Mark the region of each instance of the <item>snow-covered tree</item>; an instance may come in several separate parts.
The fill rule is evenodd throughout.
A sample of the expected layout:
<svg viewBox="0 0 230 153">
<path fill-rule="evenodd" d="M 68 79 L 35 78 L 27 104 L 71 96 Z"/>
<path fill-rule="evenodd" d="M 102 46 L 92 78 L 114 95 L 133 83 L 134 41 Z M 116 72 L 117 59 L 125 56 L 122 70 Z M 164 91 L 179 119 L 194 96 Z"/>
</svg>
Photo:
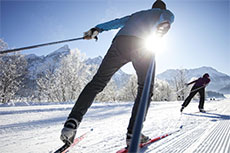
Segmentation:
<svg viewBox="0 0 230 153">
<path fill-rule="evenodd" d="M 75 50 L 71 50 L 71 53 L 62 59 L 60 66 L 57 68 L 51 68 L 47 69 L 43 76 L 42 76 L 37 80 L 38 88 L 38 95 L 43 98 L 39 99 L 50 101 L 70 101 L 75 100 L 78 96 L 80 92 L 88 80 L 87 79 L 90 72 L 89 71 L 89 66 L 87 66 L 83 63 L 84 57 L 85 56 L 79 52 L 81 51 Z"/>
<path fill-rule="evenodd" d="M 1 103 L 6 103 L 10 101 L 11 100 L 16 98 L 16 94 L 21 87 L 22 89 L 22 84 L 25 76 L 27 72 L 27 62 L 22 54 L 15 54 L 13 55 L 8 55 L 0 56 L 0 93 Z"/>
<path fill-rule="evenodd" d="M 173 98 L 173 91 L 170 86 L 168 82 L 157 79 L 155 81 L 154 87 L 154 91 L 153 95 L 152 100 L 157 101 L 169 101 L 173 100 L 174 96 Z"/>
<path fill-rule="evenodd" d="M 47 69 L 39 75 L 37 81 L 36 79 L 37 84 L 37 88 L 34 94 L 34 95 L 33 99 L 37 99 L 39 101 L 53 101 L 56 99 L 52 96 L 54 95 L 55 84 L 55 79 L 56 79 L 53 74 L 55 73 L 55 67 L 51 65 L 53 64 L 48 64 Z"/>
<path fill-rule="evenodd" d="M 134 101 L 137 93 L 137 87 L 138 87 L 137 83 L 137 79 L 136 75 L 132 75 L 126 85 L 120 90 L 119 95 L 119 100 L 122 101 Z"/>
<path fill-rule="evenodd" d="M 6 50 L 8 47 L 7 43 L 5 42 L 1 39 L 0 40 L 0 51 Z"/>
<path fill-rule="evenodd" d="M 113 102 L 117 100 L 117 87 L 114 81 L 112 80 L 110 80 L 110 81 L 101 93 L 100 93 L 96 96 L 95 101 L 106 102 Z"/>
<path fill-rule="evenodd" d="M 153 95 L 152 100 L 157 101 L 168 101 L 173 100 L 173 91 L 169 84 L 165 81 L 160 80 L 156 79 L 155 81 Z M 132 75 L 130 78 L 130 79 L 126 85 L 120 90 L 119 95 L 119 100 L 122 101 L 134 101 L 136 97 L 137 91 L 137 87 L 138 87 L 137 83 L 137 79 L 136 75 Z"/>
<path fill-rule="evenodd" d="M 176 95 L 178 100 L 184 100 L 188 92 L 188 89 L 186 87 L 187 79 L 185 70 L 178 70 L 177 74 L 174 77 L 173 82 L 175 90 Z"/>
</svg>

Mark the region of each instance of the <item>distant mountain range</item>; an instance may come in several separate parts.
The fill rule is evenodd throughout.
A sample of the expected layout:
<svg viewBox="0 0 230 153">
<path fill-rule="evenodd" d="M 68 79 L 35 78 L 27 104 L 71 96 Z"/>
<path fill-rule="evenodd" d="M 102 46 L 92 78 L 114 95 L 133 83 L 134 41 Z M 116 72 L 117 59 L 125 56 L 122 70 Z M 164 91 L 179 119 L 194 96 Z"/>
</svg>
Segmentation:
<svg viewBox="0 0 230 153">
<path fill-rule="evenodd" d="M 46 56 L 37 56 L 33 54 L 30 54 L 25 56 L 27 60 L 28 64 L 29 71 L 29 75 L 31 79 L 35 78 L 41 73 L 48 68 L 51 68 L 49 67 L 55 68 L 59 67 L 60 62 L 62 58 L 69 54 L 70 54 L 70 50 L 68 46 L 66 45 L 51 53 Z"/>
<path fill-rule="evenodd" d="M 54 69 L 60 67 L 60 63 L 61 59 L 69 54 L 70 54 L 70 50 L 68 46 L 66 45 L 46 56 L 37 56 L 33 54 L 30 54 L 25 56 L 28 62 L 28 67 L 29 71 L 25 88 L 27 88 L 28 91 L 36 87 L 36 78 L 42 74 L 47 68 L 51 68 Z M 213 68 L 211 67 L 199 67 L 201 68 L 191 69 L 186 69 L 184 70 L 188 79 L 189 82 L 193 77 L 197 78 L 200 77 L 205 73 L 209 73 L 211 78 L 211 81 L 207 89 L 213 91 L 224 93 L 229 93 L 230 95 L 230 77 L 226 74 L 219 72 Z M 128 74 L 124 72 L 120 69 L 112 78 L 114 80 L 118 87 L 122 87 L 129 79 L 131 75 Z M 172 82 L 172 79 L 175 77 L 179 70 L 177 69 L 170 69 L 156 76 L 158 79 L 163 80 L 170 82 Z M 85 59 L 84 63 L 87 65 L 94 65 L 98 67 L 102 61 L 103 57 L 99 56 L 98 57 Z"/>
<path fill-rule="evenodd" d="M 70 54 L 71 50 L 69 49 L 68 45 L 66 45 L 51 53 L 46 56 L 39 56 L 32 54 L 26 55 L 25 57 L 28 63 L 28 68 L 29 72 L 26 77 L 26 79 L 24 83 L 24 90 L 21 90 L 20 94 L 24 96 L 26 96 L 30 95 L 30 92 L 36 88 L 36 78 L 43 75 L 44 73 L 47 69 L 52 70 L 54 70 L 60 66 L 60 63 L 63 58 Z M 121 70 L 119 70 L 112 78 L 115 82 L 118 87 L 122 87 L 128 80 L 131 77 L 129 76 L 131 75 L 127 74 Z M 97 69 L 102 61 L 102 57 L 100 56 L 99 56 L 95 58 L 89 58 L 84 61 L 85 64 L 88 65 L 94 65 Z"/>
</svg>

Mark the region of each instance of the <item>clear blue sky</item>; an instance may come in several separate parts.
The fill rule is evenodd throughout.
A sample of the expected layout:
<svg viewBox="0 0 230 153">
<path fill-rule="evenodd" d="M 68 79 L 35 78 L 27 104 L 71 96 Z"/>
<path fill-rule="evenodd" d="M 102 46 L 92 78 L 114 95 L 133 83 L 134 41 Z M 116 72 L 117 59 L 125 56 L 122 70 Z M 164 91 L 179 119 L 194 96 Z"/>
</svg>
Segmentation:
<svg viewBox="0 0 230 153">
<path fill-rule="evenodd" d="M 137 11 L 143 10 L 151 8 L 154 0 L 47 0 L 24 0 L 0 0 L 0 38 L 6 42 L 10 48 L 14 48 L 67 39 L 82 36 L 84 32 L 100 23 L 131 14 Z M 211 66 L 219 71 L 230 75 L 230 0 L 165 0 L 168 9 L 174 13 L 175 17 L 175 21 L 167 35 L 167 49 L 156 57 L 157 63 L 157 74 L 168 69 L 193 68 L 197 68 L 203 66 Z M 77 48 L 89 57 L 104 56 L 108 49 L 114 36 L 117 31 L 104 32 L 99 35 L 99 41 L 89 40 L 84 40 L 24 51 L 21 53 L 26 54 L 46 55 L 66 44 L 72 49 Z M 127 72 L 133 72 L 129 65 L 123 69 Z"/>
</svg>

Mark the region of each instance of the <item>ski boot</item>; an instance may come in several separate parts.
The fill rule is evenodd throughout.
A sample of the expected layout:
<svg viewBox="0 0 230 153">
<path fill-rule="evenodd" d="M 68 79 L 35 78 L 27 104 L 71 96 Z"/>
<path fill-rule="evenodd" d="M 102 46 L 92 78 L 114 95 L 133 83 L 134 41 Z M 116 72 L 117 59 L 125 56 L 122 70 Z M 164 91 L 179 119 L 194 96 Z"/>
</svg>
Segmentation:
<svg viewBox="0 0 230 153">
<path fill-rule="evenodd" d="M 126 136 L 126 143 L 127 147 L 129 147 L 131 143 L 131 141 L 133 134 L 127 133 Z M 145 134 L 141 134 L 140 141 L 140 143 L 145 143 L 149 141 L 151 139 L 149 137 L 144 135 Z"/>
<path fill-rule="evenodd" d="M 60 138 L 63 142 L 68 144 L 72 144 L 74 140 L 74 138 L 76 134 L 77 129 L 80 123 L 80 121 L 79 123 L 76 119 L 72 118 L 70 118 L 65 122 L 64 127 L 63 129 L 62 129 Z"/>
<path fill-rule="evenodd" d="M 200 112 L 205 113 L 207 112 L 203 109 L 199 109 Z"/>
<path fill-rule="evenodd" d="M 185 107 L 183 105 L 180 110 L 181 114 L 182 113 Z"/>
</svg>

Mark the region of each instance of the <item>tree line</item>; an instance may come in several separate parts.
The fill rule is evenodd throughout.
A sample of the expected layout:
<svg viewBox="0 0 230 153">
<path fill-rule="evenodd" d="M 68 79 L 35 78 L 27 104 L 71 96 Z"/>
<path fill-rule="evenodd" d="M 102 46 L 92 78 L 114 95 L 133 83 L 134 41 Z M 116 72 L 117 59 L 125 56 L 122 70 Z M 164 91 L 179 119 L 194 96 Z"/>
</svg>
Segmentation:
<svg viewBox="0 0 230 153">
<path fill-rule="evenodd" d="M 92 78 L 96 71 L 98 67 L 95 65 L 86 65 L 84 62 L 84 56 L 81 52 L 76 49 L 70 52 L 70 54 L 61 59 L 59 67 L 55 67 L 51 64 L 38 76 L 36 76 L 36 86 L 31 93 L 33 93 L 25 97 L 21 97 L 20 94 L 25 84 L 27 78 L 26 77 L 29 72 L 28 67 L 28 62 L 25 57 L 26 56 L 19 53 L 15 54 L 6 54 L 0 56 L 0 103 L 5 103 L 18 101 L 49 102 L 64 102 L 75 101 L 84 87 Z M 170 85 L 168 82 L 157 79 L 155 79 L 154 92 L 152 99 L 154 101 L 165 101 L 184 100 L 184 98 L 188 93 L 189 89 L 185 87 L 185 83 L 188 81 L 185 73 L 182 69 L 176 76 L 172 76 L 172 82 Z M 95 101 L 105 102 L 126 101 L 134 101 L 137 91 L 137 81 L 136 75 L 132 75 L 127 83 L 121 88 L 117 87 L 115 82 L 112 78 L 111 80 L 102 92 L 97 95 Z M 0 51 L 7 48 L 7 44 L 0 39 Z M 184 90 L 180 90 L 184 88 Z"/>
</svg>

